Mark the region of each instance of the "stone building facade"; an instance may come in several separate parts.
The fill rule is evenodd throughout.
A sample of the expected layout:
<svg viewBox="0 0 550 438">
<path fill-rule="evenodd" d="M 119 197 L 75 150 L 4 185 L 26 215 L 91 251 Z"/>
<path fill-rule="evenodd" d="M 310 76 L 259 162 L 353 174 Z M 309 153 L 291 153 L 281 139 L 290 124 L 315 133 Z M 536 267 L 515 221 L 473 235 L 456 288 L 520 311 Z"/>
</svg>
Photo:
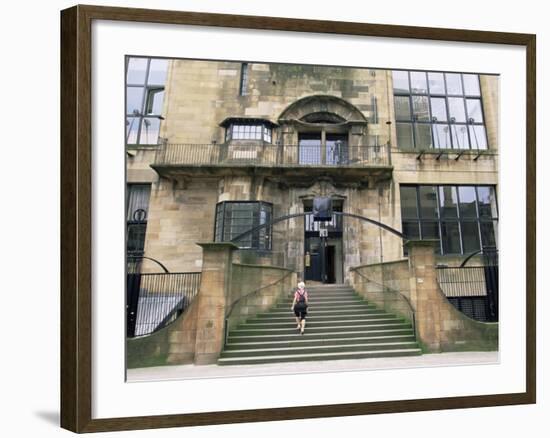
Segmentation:
<svg viewBox="0 0 550 438">
<path fill-rule="evenodd" d="M 196 272 L 202 268 L 202 249 L 196 242 L 226 241 L 268 223 L 236 241 L 241 262 L 289 267 L 306 280 L 333 283 L 348 282 L 351 268 L 376 263 L 403 259 L 405 251 L 402 238 L 361 218 L 367 218 L 403 233 L 408 238 L 438 239 L 439 262 L 451 264 L 485 246 L 496 246 L 498 222 L 498 77 L 477 74 L 381 70 L 377 69 L 212 61 L 130 58 L 128 62 L 127 117 L 128 249 L 130 254 L 141 254 L 161 262 L 172 272 Z M 335 213 L 331 222 L 314 222 L 309 212 L 316 197 L 329 197 Z M 293 217 L 269 225 L 272 220 L 287 216 Z"/>
</svg>

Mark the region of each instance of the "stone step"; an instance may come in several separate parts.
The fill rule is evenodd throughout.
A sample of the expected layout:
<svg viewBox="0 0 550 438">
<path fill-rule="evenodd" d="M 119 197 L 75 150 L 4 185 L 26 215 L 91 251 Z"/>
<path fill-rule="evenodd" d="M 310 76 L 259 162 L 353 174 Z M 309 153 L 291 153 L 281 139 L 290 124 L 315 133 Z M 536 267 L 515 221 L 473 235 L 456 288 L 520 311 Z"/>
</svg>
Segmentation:
<svg viewBox="0 0 550 438">
<path fill-rule="evenodd" d="M 305 354 L 317 354 L 347 352 L 361 352 L 385 350 L 401 350 L 405 349 L 418 348 L 417 342 L 372 343 L 341 344 L 335 343 L 328 345 L 308 346 L 288 347 L 290 348 L 278 347 L 264 348 L 233 350 L 227 350 L 222 353 L 221 358 L 261 356 L 296 355 Z"/>
<path fill-rule="evenodd" d="M 370 351 L 335 352 L 331 353 L 314 353 L 282 355 L 242 357 L 232 358 L 219 358 L 218 365 L 259 364 L 285 362 L 308 361 L 321 361 L 326 360 L 351 359 L 405 356 L 420 355 L 422 351 L 418 348 L 405 349 Z"/>
<path fill-rule="evenodd" d="M 312 315 L 322 317 L 329 317 L 348 316 L 352 317 L 354 315 L 374 315 L 387 314 L 384 310 L 372 307 L 364 308 L 356 306 L 342 310 L 336 309 L 327 309 L 321 310 L 316 307 L 314 311 L 310 308 Z M 290 310 L 290 306 L 283 309 L 255 315 L 255 318 L 264 319 L 287 317 L 291 316 L 293 318 L 294 313 Z"/>
<path fill-rule="evenodd" d="M 319 326 L 308 327 L 308 332 L 313 334 L 320 333 L 325 333 L 349 331 L 365 331 L 385 329 L 401 329 L 412 328 L 410 323 L 400 322 L 390 322 L 386 323 L 370 322 L 362 322 L 351 325 L 325 326 L 317 327 Z M 230 336 L 257 335 L 265 334 L 278 335 L 289 334 L 296 333 L 296 327 L 292 328 L 268 328 L 240 327 L 230 332 Z"/>
<path fill-rule="evenodd" d="M 395 317 L 395 315 L 382 312 L 380 313 L 372 313 L 360 312 L 348 313 L 344 312 L 340 314 L 321 314 L 317 312 L 310 312 L 307 317 L 307 321 L 328 321 L 326 322 L 334 321 L 338 321 L 358 319 L 370 319 L 378 317 Z M 266 323 L 295 322 L 295 316 L 290 310 L 284 313 L 282 312 L 274 315 L 272 314 L 265 315 L 260 317 L 259 315 L 246 321 L 248 323 Z"/>
<path fill-rule="evenodd" d="M 414 336 L 411 326 L 408 328 L 383 329 L 366 331 L 362 330 L 353 330 L 334 332 L 324 332 L 318 333 L 307 331 L 307 340 L 312 341 L 322 341 L 345 338 L 349 339 L 356 338 L 366 338 L 388 336 Z M 262 332 L 253 335 L 240 333 L 230 332 L 228 338 L 228 343 L 232 344 L 237 343 L 253 343 L 280 342 L 295 341 L 306 337 L 306 335 L 297 338 L 297 331 L 296 329 L 289 333 L 268 333 Z"/>
<path fill-rule="evenodd" d="M 374 317 L 361 318 L 357 318 L 349 320 L 335 319 L 337 320 L 319 320 L 312 318 L 307 320 L 307 328 L 325 328 L 336 327 L 355 326 L 358 324 L 371 323 L 375 323 L 379 324 L 384 323 L 396 323 L 405 321 L 401 318 L 394 317 L 384 317 L 372 316 Z M 287 321 L 280 321 L 274 322 L 270 321 L 264 322 L 258 322 L 254 321 L 241 324 L 236 329 L 260 329 L 264 328 L 266 329 L 289 328 L 296 327 L 296 322 L 292 320 Z"/>
<path fill-rule="evenodd" d="M 407 342 L 415 342 L 415 337 L 412 333 L 408 335 L 363 336 L 351 337 L 335 337 L 328 339 L 326 338 L 312 339 L 307 332 L 307 336 L 296 336 L 290 337 L 285 340 L 267 341 L 263 340 L 254 342 L 233 342 L 232 337 L 225 347 L 225 351 L 265 348 L 290 348 L 306 346 L 326 346 L 335 344 L 342 345 L 361 343 L 384 343 Z"/>
<path fill-rule="evenodd" d="M 363 299 L 358 295 L 354 294 L 338 295 L 329 295 L 308 295 L 308 302 L 315 301 L 336 301 L 356 299 Z M 283 297 L 280 302 L 287 302 L 292 303 L 294 296 L 288 297 Z"/>
<path fill-rule="evenodd" d="M 312 307 L 315 306 L 316 308 L 341 309 L 357 306 L 362 306 L 369 307 L 375 310 L 376 306 L 368 304 L 362 300 L 345 301 L 341 301 L 311 302 L 307 303 Z M 278 303 L 274 308 L 274 310 L 286 309 L 290 309 L 292 302 L 286 303 Z"/>
</svg>

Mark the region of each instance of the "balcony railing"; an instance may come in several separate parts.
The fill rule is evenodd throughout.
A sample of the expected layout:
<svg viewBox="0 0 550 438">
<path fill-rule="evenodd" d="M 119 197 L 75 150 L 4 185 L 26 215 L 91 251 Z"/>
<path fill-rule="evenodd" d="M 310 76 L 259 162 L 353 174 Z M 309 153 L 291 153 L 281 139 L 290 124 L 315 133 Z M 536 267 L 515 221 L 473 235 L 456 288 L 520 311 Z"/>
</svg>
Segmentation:
<svg viewBox="0 0 550 438">
<path fill-rule="evenodd" d="M 391 165 L 389 145 L 361 146 L 337 145 L 326 145 L 326 147 L 307 145 L 241 144 L 230 143 L 226 144 L 174 144 L 168 143 L 159 145 L 155 158 L 155 165 L 160 166 L 256 166 L 279 167 L 313 166 L 311 167 L 330 166 L 360 167 L 369 166 L 387 166 Z"/>
</svg>

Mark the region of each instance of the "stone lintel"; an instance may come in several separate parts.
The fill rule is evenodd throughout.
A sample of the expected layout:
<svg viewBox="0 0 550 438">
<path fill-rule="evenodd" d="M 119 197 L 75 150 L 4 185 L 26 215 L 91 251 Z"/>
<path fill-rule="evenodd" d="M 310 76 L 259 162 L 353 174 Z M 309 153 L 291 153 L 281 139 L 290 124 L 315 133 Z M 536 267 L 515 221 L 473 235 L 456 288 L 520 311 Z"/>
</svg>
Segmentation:
<svg viewBox="0 0 550 438">
<path fill-rule="evenodd" d="M 195 244 L 202 247 L 204 251 L 205 250 L 215 251 L 230 250 L 235 250 L 239 249 L 239 247 L 233 243 L 229 242 L 198 242 Z"/>
<path fill-rule="evenodd" d="M 417 247 L 435 247 L 439 244 L 439 240 L 435 239 L 410 239 L 412 240 L 407 240 L 404 244 L 404 246 L 408 248 Z"/>
</svg>

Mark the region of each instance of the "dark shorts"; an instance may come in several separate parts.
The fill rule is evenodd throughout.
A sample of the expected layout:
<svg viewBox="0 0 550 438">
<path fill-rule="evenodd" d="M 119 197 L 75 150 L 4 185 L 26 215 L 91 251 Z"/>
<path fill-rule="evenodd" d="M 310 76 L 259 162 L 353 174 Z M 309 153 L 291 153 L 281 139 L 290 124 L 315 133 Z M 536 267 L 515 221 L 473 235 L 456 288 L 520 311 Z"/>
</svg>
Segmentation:
<svg viewBox="0 0 550 438">
<path fill-rule="evenodd" d="M 301 319 L 302 320 L 306 318 L 307 312 L 307 307 L 306 305 L 302 305 L 298 303 L 294 307 L 294 313 L 296 317 Z"/>
</svg>

